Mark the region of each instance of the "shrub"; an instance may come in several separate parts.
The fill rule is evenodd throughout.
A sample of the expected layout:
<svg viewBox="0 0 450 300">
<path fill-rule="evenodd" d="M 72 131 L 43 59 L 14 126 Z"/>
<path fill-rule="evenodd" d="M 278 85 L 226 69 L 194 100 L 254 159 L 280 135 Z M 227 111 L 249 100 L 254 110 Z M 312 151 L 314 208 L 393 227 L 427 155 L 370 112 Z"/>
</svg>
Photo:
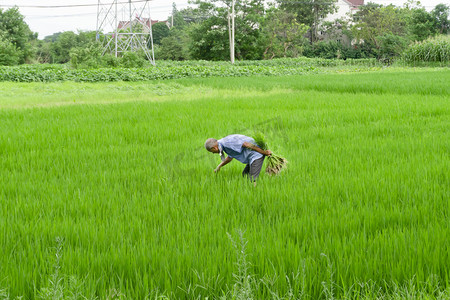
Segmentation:
<svg viewBox="0 0 450 300">
<path fill-rule="evenodd" d="M 107 54 L 102 57 L 102 65 L 106 67 L 110 67 L 115 68 L 120 66 L 120 58 L 116 57 L 115 56 L 110 54 Z"/>
<path fill-rule="evenodd" d="M 146 60 L 141 53 L 131 52 L 125 52 L 121 58 L 120 60 L 120 64 L 122 67 L 129 68 L 138 68 L 142 67 L 146 64 Z"/>
<path fill-rule="evenodd" d="M 404 61 L 409 63 L 424 62 L 450 62 L 450 37 L 446 36 L 440 36 L 435 38 L 430 38 L 422 42 L 417 42 L 409 46 L 403 55 Z"/>
<path fill-rule="evenodd" d="M 73 48 L 70 52 L 70 62 L 73 68 L 94 68 L 102 66 L 102 50 L 101 46 L 97 43 L 93 43 L 87 46 Z"/>
<path fill-rule="evenodd" d="M 20 55 L 21 52 L 16 48 L 14 44 L 9 41 L 10 40 L 3 38 L 0 34 L 0 65 L 6 66 L 17 65 L 19 62 L 21 54 Z"/>
<path fill-rule="evenodd" d="M 376 38 L 380 45 L 379 50 L 379 59 L 384 60 L 391 60 L 392 58 L 400 56 L 402 52 L 403 52 L 407 45 L 407 39 L 401 36 L 388 33 L 383 35 Z"/>
</svg>

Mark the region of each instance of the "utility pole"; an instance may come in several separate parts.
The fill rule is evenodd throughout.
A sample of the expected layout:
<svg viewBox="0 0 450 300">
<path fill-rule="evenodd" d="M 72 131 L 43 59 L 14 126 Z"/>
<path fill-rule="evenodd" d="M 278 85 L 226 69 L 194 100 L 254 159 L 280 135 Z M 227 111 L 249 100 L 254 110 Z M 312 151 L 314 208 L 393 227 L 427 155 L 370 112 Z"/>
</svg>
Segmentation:
<svg viewBox="0 0 450 300">
<path fill-rule="evenodd" d="M 230 22 L 230 13 L 228 13 L 229 37 L 230 41 L 230 55 L 231 63 L 234 64 L 235 62 L 235 0 L 232 0 L 232 4 L 231 21 L 231 25 Z"/>
<path fill-rule="evenodd" d="M 231 20 L 231 16 L 230 9 L 228 9 L 228 26 L 229 38 L 230 54 L 230 59 L 231 59 L 233 55 L 232 42 L 232 37 Z"/>
</svg>

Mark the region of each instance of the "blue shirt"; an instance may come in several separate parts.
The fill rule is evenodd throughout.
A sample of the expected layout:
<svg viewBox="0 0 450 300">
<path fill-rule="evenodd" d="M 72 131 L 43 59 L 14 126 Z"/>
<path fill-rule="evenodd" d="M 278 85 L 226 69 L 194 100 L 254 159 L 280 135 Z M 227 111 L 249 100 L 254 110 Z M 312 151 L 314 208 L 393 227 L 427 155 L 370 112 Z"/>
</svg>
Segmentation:
<svg viewBox="0 0 450 300">
<path fill-rule="evenodd" d="M 225 152 L 229 156 L 236 159 L 241 162 L 245 164 L 249 164 L 253 163 L 257 159 L 258 159 L 264 156 L 258 152 L 249 149 L 242 146 L 244 142 L 247 142 L 257 146 L 253 138 L 242 135 L 237 134 L 233 134 L 218 140 L 218 146 L 220 152 Z"/>
</svg>

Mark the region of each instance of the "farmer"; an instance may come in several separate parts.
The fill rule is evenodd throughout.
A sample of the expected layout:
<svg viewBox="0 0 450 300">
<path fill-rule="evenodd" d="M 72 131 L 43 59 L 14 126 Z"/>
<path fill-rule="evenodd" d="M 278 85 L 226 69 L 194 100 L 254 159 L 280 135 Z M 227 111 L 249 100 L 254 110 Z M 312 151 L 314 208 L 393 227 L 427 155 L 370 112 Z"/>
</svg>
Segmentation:
<svg viewBox="0 0 450 300">
<path fill-rule="evenodd" d="M 212 138 L 206 139 L 205 146 L 206 150 L 213 153 L 219 153 L 222 161 L 214 171 L 215 173 L 219 172 L 221 168 L 231 162 L 234 158 L 246 165 L 242 173 L 244 177 L 249 177 L 252 181 L 256 181 L 260 173 L 265 156 L 269 156 L 273 153 L 269 150 L 263 150 L 258 146 L 256 144 L 253 138 L 237 134 L 233 134 L 218 140 Z M 224 152 L 229 156 L 225 157 Z"/>
</svg>

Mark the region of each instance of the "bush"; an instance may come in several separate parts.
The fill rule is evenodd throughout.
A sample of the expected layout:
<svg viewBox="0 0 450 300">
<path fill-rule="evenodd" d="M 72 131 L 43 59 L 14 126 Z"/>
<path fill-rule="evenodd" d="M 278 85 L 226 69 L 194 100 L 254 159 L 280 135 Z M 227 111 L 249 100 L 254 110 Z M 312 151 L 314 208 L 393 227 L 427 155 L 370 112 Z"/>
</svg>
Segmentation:
<svg viewBox="0 0 450 300">
<path fill-rule="evenodd" d="M 102 58 L 102 65 L 106 67 L 110 67 L 115 68 L 120 66 L 120 58 L 116 57 L 113 55 L 109 54 L 105 54 Z"/>
<path fill-rule="evenodd" d="M 391 60 L 392 58 L 400 56 L 406 47 L 408 42 L 406 38 L 396 35 L 388 33 L 381 36 L 377 37 L 377 41 L 378 41 L 380 45 L 379 50 L 379 54 L 378 59 L 383 60 Z"/>
<path fill-rule="evenodd" d="M 417 42 L 409 46 L 403 55 L 403 60 L 408 63 L 425 62 L 450 62 L 450 36 L 440 36 L 435 38 L 430 38 L 422 42 Z"/>
<path fill-rule="evenodd" d="M 176 29 L 172 29 L 169 36 L 162 39 L 161 44 L 160 50 L 158 54 L 157 58 L 168 60 L 173 60 L 178 61 L 185 60 L 189 58 L 189 53 L 188 45 L 189 41 L 183 36 L 182 32 Z"/>
<path fill-rule="evenodd" d="M 93 43 L 83 47 L 79 47 L 73 48 L 70 52 L 70 62 L 73 68 L 96 68 L 102 66 L 102 46 L 97 43 Z"/>
<path fill-rule="evenodd" d="M 120 64 L 122 67 L 129 68 L 139 68 L 143 67 L 146 63 L 147 61 L 142 53 L 132 52 L 125 52 L 121 58 L 120 59 Z"/>
<path fill-rule="evenodd" d="M 19 51 L 13 43 L 11 43 L 8 39 L 4 39 L 0 34 L 0 65 L 7 66 L 16 65 L 19 63 L 21 55 L 21 51 Z"/>
</svg>

